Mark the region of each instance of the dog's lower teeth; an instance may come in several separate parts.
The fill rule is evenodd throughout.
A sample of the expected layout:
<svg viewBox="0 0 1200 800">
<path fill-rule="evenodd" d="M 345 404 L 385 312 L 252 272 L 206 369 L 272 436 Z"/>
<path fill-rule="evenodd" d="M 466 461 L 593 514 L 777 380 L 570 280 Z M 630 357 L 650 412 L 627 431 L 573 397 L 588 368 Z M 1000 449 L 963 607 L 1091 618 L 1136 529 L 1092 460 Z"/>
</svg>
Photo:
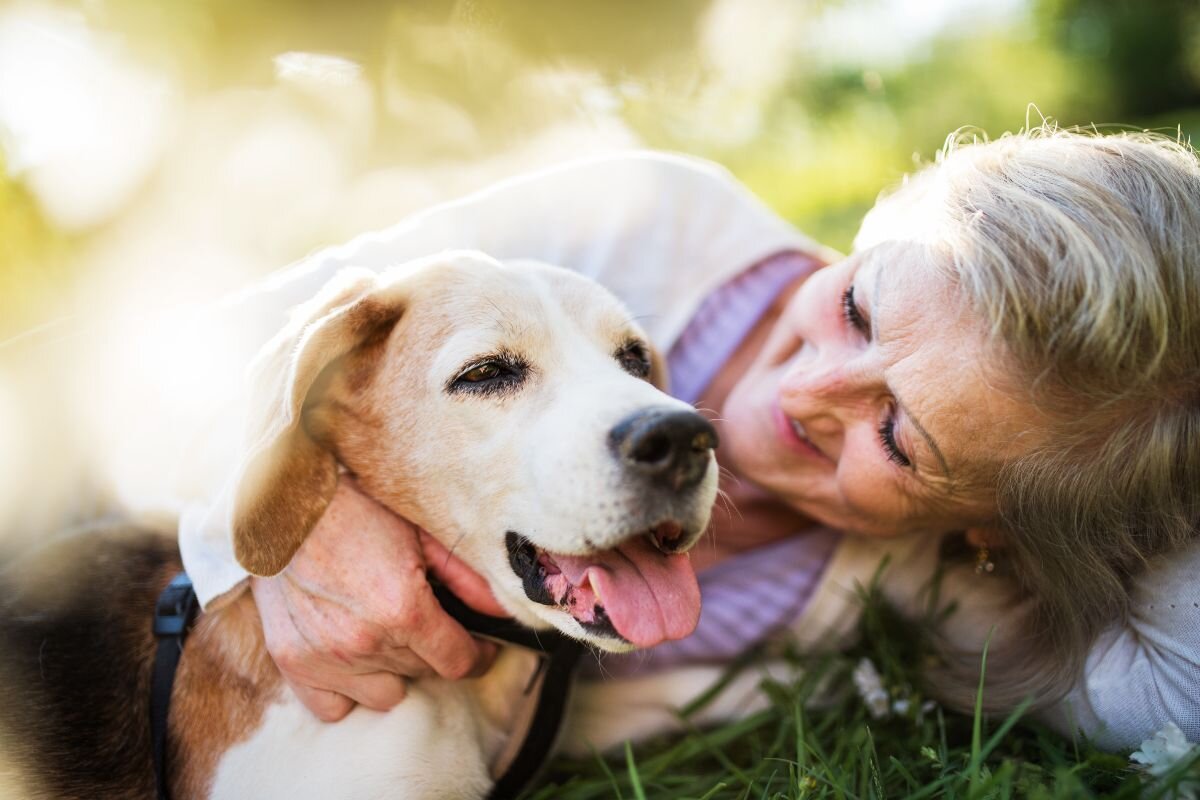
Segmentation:
<svg viewBox="0 0 1200 800">
<path fill-rule="evenodd" d="M 686 539 L 686 532 L 677 522 L 663 522 L 647 533 L 654 547 L 664 553 L 671 554 L 678 551 L 680 542 Z"/>
</svg>

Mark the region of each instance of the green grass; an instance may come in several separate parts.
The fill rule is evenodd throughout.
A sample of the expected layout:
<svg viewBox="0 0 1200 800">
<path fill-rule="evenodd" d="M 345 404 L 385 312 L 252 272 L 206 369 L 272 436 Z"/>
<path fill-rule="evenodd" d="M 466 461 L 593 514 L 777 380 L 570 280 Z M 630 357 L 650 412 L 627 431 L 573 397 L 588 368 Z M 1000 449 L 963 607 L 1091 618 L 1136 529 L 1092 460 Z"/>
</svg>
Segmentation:
<svg viewBox="0 0 1200 800">
<path fill-rule="evenodd" d="M 560 759 L 552 764 L 541 784 L 525 794 L 526 800 L 586 800 L 590 798 L 725 800 L 916 798 L 1170 798 L 1181 777 L 1200 778 L 1200 756 L 1180 766 L 1159 782 L 1132 768 L 1126 755 L 1105 754 L 1083 741 L 1069 741 L 1022 717 L 1022 708 L 1004 718 L 958 714 L 940 708 L 921 693 L 920 666 L 929 655 L 921 636 L 876 599 L 868 599 L 863 619 L 863 645 L 843 655 L 796 659 L 805 676 L 791 686 L 765 681 L 762 687 L 774 701 L 769 709 L 715 729 L 698 730 L 582 760 Z M 875 663 L 892 700 L 907 699 L 907 710 L 874 720 L 853 686 L 852 671 L 864 656 Z M 719 692 L 719 687 L 681 713 L 683 722 Z M 732 669 L 754 669 L 755 657 Z M 845 687 L 830 699 L 828 687 Z"/>
</svg>

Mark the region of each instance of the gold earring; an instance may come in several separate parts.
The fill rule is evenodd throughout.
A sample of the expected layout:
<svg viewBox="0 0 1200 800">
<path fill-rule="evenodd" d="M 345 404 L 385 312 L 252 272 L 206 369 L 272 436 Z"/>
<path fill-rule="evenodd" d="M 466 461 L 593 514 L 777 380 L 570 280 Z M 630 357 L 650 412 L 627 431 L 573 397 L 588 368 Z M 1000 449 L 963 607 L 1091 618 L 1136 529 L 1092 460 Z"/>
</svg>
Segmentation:
<svg viewBox="0 0 1200 800">
<path fill-rule="evenodd" d="M 996 565 L 990 558 L 989 548 L 985 545 L 981 545 L 976 552 L 976 556 L 975 573 L 980 575 L 993 573 Z"/>
</svg>

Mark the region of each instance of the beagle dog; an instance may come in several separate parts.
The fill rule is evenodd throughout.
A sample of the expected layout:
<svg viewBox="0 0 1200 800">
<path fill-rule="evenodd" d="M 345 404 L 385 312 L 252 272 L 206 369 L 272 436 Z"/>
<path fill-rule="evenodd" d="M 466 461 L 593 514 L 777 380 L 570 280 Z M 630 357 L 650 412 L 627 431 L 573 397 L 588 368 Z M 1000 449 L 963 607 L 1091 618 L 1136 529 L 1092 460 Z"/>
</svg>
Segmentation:
<svg viewBox="0 0 1200 800">
<path fill-rule="evenodd" d="M 717 486 L 716 433 L 703 416 L 659 390 L 663 367 L 627 310 L 600 286 L 570 271 L 533 262 L 499 262 L 478 253 L 458 252 L 413 262 L 382 273 L 343 270 L 264 347 L 253 368 L 250 437 L 229 493 L 228 516 L 236 557 L 253 575 L 273 575 L 283 570 L 331 501 L 341 471 L 352 473 L 365 491 L 399 515 L 424 528 L 488 580 L 497 599 L 524 627 L 558 631 L 602 651 L 624 651 L 687 635 L 698 622 L 700 595 L 686 552 L 706 529 Z M 404 701 L 386 714 L 359 707 L 338 724 L 320 723 L 290 692 L 268 655 L 251 592 L 201 615 L 183 651 L 170 701 L 168 777 L 172 798 L 484 798 L 513 756 L 513 734 L 527 722 L 529 688 L 537 679 L 537 654 L 505 646 L 487 675 L 455 682 L 430 677 L 414 681 Z M 55 542 L 6 567 L 0 600 L 0 765 L 28 798 L 146 798 L 154 794 L 147 716 L 153 641 L 149 625 L 155 598 L 181 566 L 171 537 L 119 526 L 100 526 Z"/>
</svg>

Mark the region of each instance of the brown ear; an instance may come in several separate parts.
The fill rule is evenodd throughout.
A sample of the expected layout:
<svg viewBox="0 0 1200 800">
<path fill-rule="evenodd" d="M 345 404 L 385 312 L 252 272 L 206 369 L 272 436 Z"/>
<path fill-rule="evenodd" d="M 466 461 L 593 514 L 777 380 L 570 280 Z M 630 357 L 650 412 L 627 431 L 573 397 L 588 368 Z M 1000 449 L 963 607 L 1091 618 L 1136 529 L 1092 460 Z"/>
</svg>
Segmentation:
<svg viewBox="0 0 1200 800">
<path fill-rule="evenodd" d="M 364 270 L 344 270 L 338 273 L 315 299 L 297 308 L 287 326 L 262 349 L 251 369 L 251 404 L 248 433 L 249 447 L 237 480 L 232 513 L 232 534 L 235 557 L 252 574 L 269 577 L 283 570 L 328 506 L 339 478 L 335 456 L 310 437 L 303 423 L 303 413 L 311 390 L 324 369 L 367 339 L 390 329 L 402 312 L 398 291 L 381 291 L 375 274 Z"/>
</svg>

